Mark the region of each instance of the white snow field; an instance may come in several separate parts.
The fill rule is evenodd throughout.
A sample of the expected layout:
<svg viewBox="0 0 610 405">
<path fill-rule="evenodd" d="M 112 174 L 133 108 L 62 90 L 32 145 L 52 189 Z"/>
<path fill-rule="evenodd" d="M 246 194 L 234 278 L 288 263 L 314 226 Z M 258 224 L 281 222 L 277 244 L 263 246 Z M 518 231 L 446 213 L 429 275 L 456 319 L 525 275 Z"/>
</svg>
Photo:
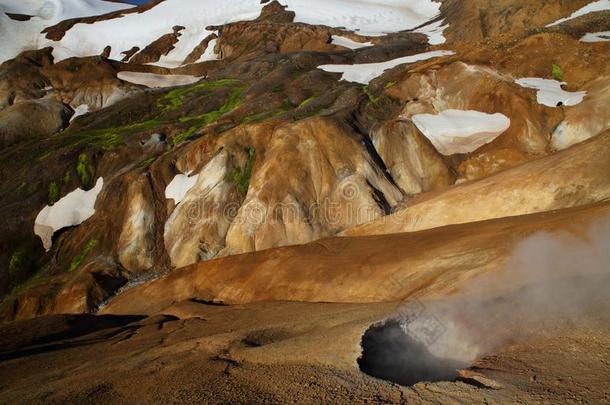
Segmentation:
<svg viewBox="0 0 610 405">
<path fill-rule="evenodd" d="M 0 10 L 24 14 L 37 10 L 39 14 L 51 14 L 52 18 L 44 20 L 39 16 L 28 22 L 13 21 L 0 12 L 0 33 L 3 38 L 10 38 L 11 46 L 0 51 L 0 62 L 13 57 L 25 48 L 30 49 L 53 46 L 56 62 L 74 56 L 81 57 L 99 55 L 107 45 L 112 46 L 110 58 L 121 60 L 123 52 L 135 46 L 143 48 L 163 35 L 172 32 L 172 27 L 178 24 L 185 27 L 175 48 L 158 62 L 159 66 L 178 67 L 186 57 L 205 37 L 214 32 L 207 30 L 208 26 L 258 18 L 262 6 L 259 0 L 167 0 L 144 12 L 123 15 L 122 17 L 89 24 L 77 24 L 67 31 L 63 39 L 57 42 L 47 40 L 39 31 L 66 18 L 100 14 L 129 7 L 123 4 L 93 0 L 24 0 L 3 0 Z M 380 36 L 393 32 L 413 29 L 437 17 L 440 12 L 440 3 L 429 0 L 279 0 L 296 14 L 295 21 L 311 24 L 320 24 L 348 29 L 369 36 Z M 442 43 L 442 27 L 435 23 L 418 31 L 430 36 L 432 43 Z M 214 44 L 210 44 L 202 60 L 218 59 L 212 50 Z"/>
<path fill-rule="evenodd" d="M 193 84 L 200 80 L 200 78 L 192 75 L 165 75 L 142 72 L 122 71 L 117 74 L 117 77 L 121 80 L 135 84 L 145 86 L 151 88 L 159 88 L 177 86 Z"/>
<path fill-rule="evenodd" d="M 97 198 L 103 187 L 103 178 L 100 177 L 96 182 L 95 187 L 88 191 L 77 189 L 62 198 L 51 206 L 48 205 L 41 210 L 35 220 L 34 233 L 40 237 L 43 243 L 44 248 L 48 251 L 52 245 L 52 237 L 55 232 L 66 227 L 79 225 L 95 214 L 95 205 Z"/>
<path fill-rule="evenodd" d="M 191 172 L 184 174 L 177 174 L 167 186 L 165 190 L 165 195 L 166 199 L 173 199 L 175 204 L 178 205 L 184 198 L 188 191 L 192 189 L 196 184 L 200 175 L 189 176 Z"/>
<path fill-rule="evenodd" d="M 448 156 L 460 153 L 469 153 L 494 140 L 510 127 L 510 119 L 501 113 L 490 114 L 469 110 L 455 110 L 449 109 L 436 114 L 417 114 L 411 117 L 412 121 L 416 126 L 431 142 L 439 153 Z"/>
<path fill-rule="evenodd" d="M 295 22 L 299 22 L 345 28 L 346 30 L 355 31 L 362 35 L 371 36 L 381 36 L 386 34 L 415 28 L 440 15 L 440 3 L 429 0 L 300 0 L 278 0 L 282 4 L 288 6 L 288 10 L 296 12 Z"/>
<path fill-rule="evenodd" d="M 320 65 L 318 68 L 328 72 L 337 73 L 343 73 L 341 80 L 344 80 L 363 84 L 367 84 L 375 78 L 381 75 L 387 70 L 402 64 L 413 63 L 437 57 L 448 56 L 455 54 L 452 51 L 438 50 L 403 57 L 379 63 L 356 64 L 350 65 L 345 64 L 327 65 Z"/>
<path fill-rule="evenodd" d="M 537 102 L 540 104 L 551 107 L 557 107 L 559 104 L 567 106 L 573 106 L 579 104 L 583 100 L 587 93 L 586 91 L 574 92 L 567 92 L 560 87 L 566 83 L 553 80 L 537 78 L 523 78 L 515 81 L 518 84 L 523 87 L 537 90 Z"/>
<path fill-rule="evenodd" d="M 162 60 L 166 66 L 177 65 L 208 35 L 213 33 L 205 28 L 210 25 L 217 25 L 242 20 L 250 20 L 259 16 L 261 6 L 257 0 L 234 0 L 230 1 L 208 0 L 167 0 L 143 13 L 129 14 L 117 19 L 102 21 L 92 24 L 78 24 L 68 31 L 61 41 L 61 46 L 54 50 L 54 55 L 60 60 L 70 56 L 87 56 L 99 54 L 107 44 L 112 48 L 110 58 L 119 59 L 122 52 L 136 46 L 142 49 L 161 36 L 172 32 L 172 28 L 178 24 L 185 27 L 174 49 Z"/>
<path fill-rule="evenodd" d="M 344 47 L 345 48 L 353 50 L 365 47 L 373 46 L 374 44 L 370 42 L 358 42 L 346 37 L 338 35 L 331 35 L 331 43 L 335 45 Z"/>
<path fill-rule="evenodd" d="M 610 31 L 603 31 L 605 32 L 588 33 L 583 36 L 580 40 L 582 42 L 590 43 L 599 42 L 603 42 L 610 41 Z"/>
<path fill-rule="evenodd" d="M 48 45 L 52 41 L 47 40 L 41 32 L 45 28 L 54 25 L 64 20 L 79 17 L 99 15 L 118 10 L 134 7 L 126 4 L 95 0 L 0 0 L 0 38 L 2 38 L 2 46 L 0 46 L 0 63 L 13 58 L 24 50 L 30 50 L 39 49 Z M 33 16 L 29 21 L 16 21 L 7 16 L 5 12 Z"/>
<path fill-rule="evenodd" d="M 585 15 L 594 12 L 602 11 L 606 10 L 610 10 L 610 0 L 599 0 L 592 2 L 574 12 L 568 17 L 560 19 L 552 23 L 547 25 L 547 27 L 558 25 L 562 23 Z"/>
</svg>

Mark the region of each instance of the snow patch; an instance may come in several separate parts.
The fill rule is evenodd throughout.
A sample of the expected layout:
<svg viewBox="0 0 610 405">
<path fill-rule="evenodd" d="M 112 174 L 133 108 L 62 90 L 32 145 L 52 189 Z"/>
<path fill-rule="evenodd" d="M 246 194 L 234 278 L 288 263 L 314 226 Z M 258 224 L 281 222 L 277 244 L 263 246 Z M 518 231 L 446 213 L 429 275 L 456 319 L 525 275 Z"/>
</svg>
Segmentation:
<svg viewBox="0 0 610 405">
<path fill-rule="evenodd" d="M 64 20 L 74 18 L 99 15 L 114 11 L 121 10 L 133 7 L 132 5 L 96 0 L 0 0 L 0 38 L 2 38 L 2 46 L 0 46 L 0 63 L 15 57 L 24 50 L 40 49 L 46 46 L 53 46 L 58 44 L 45 38 L 41 31 Z M 10 13 L 30 15 L 34 17 L 26 21 L 16 21 L 6 16 L 6 12 Z M 104 46 L 97 52 L 92 54 L 100 54 Z M 103 42 L 105 38 L 101 37 L 98 42 Z"/>
<path fill-rule="evenodd" d="M 448 24 L 444 25 L 443 24 L 444 21 L 438 21 L 412 31 L 416 33 L 421 33 L 428 36 L 428 43 L 431 45 L 438 45 L 446 43 L 446 38 L 444 36 L 444 32 L 449 26 Z"/>
<path fill-rule="evenodd" d="M 574 92 L 568 92 L 562 89 L 561 86 L 567 83 L 554 80 L 535 78 L 523 78 L 516 80 L 516 83 L 523 87 L 537 90 L 537 100 L 539 104 L 551 107 L 556 107 L 560 105 L 573 106 L 579 104 L 583 100 L 587 93 L 586 91 Z"/>
<path fill-rule="evenodd" d="M 218 60 L 220 59 L 219 55 L 215 53 L 214 49 L 215 49 L 217 43 L 217 39 L 213 39 L 209 41 L 209 42 L 206 49 L 200 58 L 197 62 L 198 63 L 207 61 Z"/>
<path fill-rule="evenodd" d="M 295 21 L 315 25 L 324 25 L 332 27 L 342 27 L 350 31 L 354 31 L 366 36 L 382 36 L 386 34 L 415 28 L 437 17 L 440 13 L 440 3 L 431 0 L 308 0 L 280 0 L 281 4 L 288 6 L 287 10 L 295 12 Z"/>
<path fill-rule="evenodd" d="M 150 43 L 171 31 L 172 26 L 180 25 L 185 27 L 174 49 L 155 64 L 168 67 L 178 67 L 193 49 L 205 38 L 214 32 L 204 27 L 256 19 L 260 14 L 262 6 L 259 0 L 235 0 L 223 2 L 216 0 L 167 0 L 141 13 L 126 14 L 120 17 L 88 24 L 75 24 L 60 41 L 50 41 L 40 32 L 45 28 L 69 18 L 97 15 L 130 7 L 130 5 L 99 0 L 7 0 L 2 0 L 0 7 L 0 37 L 7 40 L 0 50 L 0 62 L 10 59 L 25 49 L 39 49 L 45 46 L 53 46 L 53 53 L 56 62 L 72 57 L 99 55 L 108 44 L 111 48 L 110 58 L 117 60 L 122 58 L 121 52 L 136 46 L 143 50 Z M 295 22 L 341 27 L 368 36 L 382 36 L 388 33 L 413 29 L 435 19 L 440 13 L 440 2 L 429 0 L 281 0 L 296 15 Z M 420 30 L 430 36 L 430 44 L 443 43 L 441 23 L 435 23 Z M 36 16 L 29 21 L 21 22 L 12 20 L 5 15 L 5 11 Z M 214 60 L 213 46 L 203 60 Z"/>
<path fill-rule="evenodd" d="M 610 0 L 599 0 L 591 3 L 581 8 L 573 13 L 568 17 L 560 19 L 546 26 L 547 27 L 555 26 L 567 21 L 571 20 L 590 13 L 595 12 L 610 10 Z"/>
<path fill-rule="evenodd" d="M 61 41 L 61 47 L 54 48 L 54 55 L 57 61 L 73 56 L 87 56 L 100 54 L 106 45 L 112 46 L 110 58 L 120 60 L 122 51 L 137 46 L 142 49 L 155 40 L 171 31 L 172 26 L 179 25 L 185 27 L 174 49 L 154 65 L 173 67 L 180 65 L 189 53 L 206 37 L 215 31 L 206 30 L 205 27 L 238 21 L 251 20 L 258 17 L 262 7 L 259 0 L 235 0 L 223 2 L 216 0 L 167 0 L 144 12 L 124 15 L 123 17 L 89 24 L 78 24 L 68 31 Z"/>
<path fill-rule="evenodd" d="M 380 63 L 374 63 L 347 65 L 322 65 L 317 67 L 327 72 L 338 73 L 343 73 L 341 80 L 367 84 L 375 78 L 383 74 L 387 70 L 402 64 L 412 63 L 438 57 L 453 55 L 452 51 L 441 50 L 437 51 L 432 51 L 414 55 L 403 57 Z"/>
<path fill-rule="evenodd" d="M 142 85 L 151 88 L 157 88 L 177 86 L 193 84 L 200 80 L 200 78 L 192 75 L 165 75 L 142 72 L 122 71 L 117 74 L 117 78 L 124 81 L 139 85 Z"/>
<path fill-rule="evenodd" d="M 44 248 L 48 251 L 52 245 L 52 237 L 55 232 L 66 227 L 75 226 L 79 225 L 95 214 L 95 205 L 97 198 L 103 187 L 103 178 L 100 177 L 96 182 L 95 187 L 88 191 L 83 190 L 79 188 L 67 195 L 51 206 L 47 205 L 38 215 L 35 220 L 34 233 L 41 238 Z"/>
<path fill-rule="evenodd" d="M 605 32 L 588 33 L 583 36 L 580 40 L 582 42 L 589 43 L 610 41 L 610 31 L 603 31 Z"/>
<path fill-rule="evenodd" d="M 349 38 L 338 35 L 331 35 L 331 43 L 335 45 L 347 48 L 353 50 L 365 47 L 373 46 L 374 44 L 370 42 L 358 42 L 354 41 Z"/>
<path fill-rule="evenodd" d="M 460 153 L 469 153 L 494 140 L 510 127 L 510 119 L 501 113 L 490 114 L 469 110 L 450 110 L 443 111 L 436 115 L 430 114 L 418 114 L 411 117 L 412 121 L 416 126 L 431 142 L 440 153 L 447 156 Z"/>
<path fill-rule="evenodd" d="M 77 117 L 85 114 L 89 112 L 89 106 L 86 104 L 81 104 L 74 109 L 74 113 L 70 119 L 70 123 L 71 122 Z"/>
<path fill-rule="evenodd" d="M 167 55 L 164 55 L 156 62 L 150 64 L 169 68 L 175 68 L 183 65 L 183 62 L 196 46 L 198 46 L 202 39 L 200 30 L 188 28 L 182 31 L 177 44 L 174 45 L 174 49 L 170 51 Z M 196 62 L 201 62 L 211 60 L 217 60 L 218 56 L 213 52 L 217 40 L 213 39 L 209 43 L 201 58 Z M 217 31 L 215 35 L 219 35 Z"/>
<path fill-rule="evenodd" d="M 188 191 L 192 189 L 196 184 L 200 175 L 189 176 L 193 172 L 189 172 L 185 174 L 177 174 L 167 186 L 165 190 L 165 195 L 166 199 L 173 199 L 175 204 L 178 205 L 184 198 Z"/>
</svg>

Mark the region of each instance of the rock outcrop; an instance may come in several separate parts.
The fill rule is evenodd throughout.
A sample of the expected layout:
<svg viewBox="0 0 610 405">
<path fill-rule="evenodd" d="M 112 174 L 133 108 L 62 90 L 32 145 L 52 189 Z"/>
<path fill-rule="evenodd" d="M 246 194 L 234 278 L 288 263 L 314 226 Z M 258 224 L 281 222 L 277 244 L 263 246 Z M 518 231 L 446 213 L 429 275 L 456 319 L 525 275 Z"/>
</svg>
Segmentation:
<svg viewBox="0 0 610 405">
<path fill-rule="evenodd" d="M 240 304 L 249 302 L 294 300 L 312 302 L 394 302 L 416 297 L 443 297 L 478 275 L 502 268 L 516 245 L 529 235 L 542 230 L 553 233 L 570 232 L 577 237 L 583 237 L 579 232 L 592 222 L 607 219 L 610 207 L 605 203 L 578 209 L 570 209 L 548 214 L 538 214 L 472 223 L 409 233 L 373 236 L 325 239 L 301 246 L 283 248 L 224 258 L 183 268 L 150 283 L 125 292 L 113 300 L 102 312 L 108 314 L 152 314 L 163 311 L 177 300 L 191 299 L 230 304 Z"/>
<path fill-rule="evenodd" d="M 0 149 L 7 147 L 20 142 L 27 142 L 41 139 L 52 136 L 68 126 L 69 120 L 73 113 L 69 107 L 63 104 L 50 99 L 40 99 L 40 100 L 20 102 L 0 111 Z M 31 117 L 36 117 L 35 121 Z"/>
<path fill-rule="evenodd" d="M 409 232 L 440 227 L 448 225 L 548 211 L 584 205 L 604 201 L 610 198 L 610 184 L 607 174 L 610 169 L 610 130 L 602 135 L 563 151 L 513 168 L 477 181 L 460 184 L 442 191 L 423 194 L 409 202 L 409 206 L 393 214 L 370 223 L 344 231 L 346 235 L 365 235 Z"/>
</svg>

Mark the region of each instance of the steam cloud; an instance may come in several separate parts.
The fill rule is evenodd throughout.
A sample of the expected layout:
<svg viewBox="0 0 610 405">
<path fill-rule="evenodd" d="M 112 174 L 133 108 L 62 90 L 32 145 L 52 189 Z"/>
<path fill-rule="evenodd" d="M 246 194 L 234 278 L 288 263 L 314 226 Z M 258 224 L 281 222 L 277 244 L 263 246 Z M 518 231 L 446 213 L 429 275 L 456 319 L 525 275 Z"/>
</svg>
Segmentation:
<svg viewBox="0 0 610 405">
<path fill-rule="evenodd" d="M 518 244 L 504 268 L 482 276 L 471 282 L 457 294 L 443 301 L 420 303 L 421 310 L 408 309 L 384 324 L 371 327 L 363 337 L 363 356 L 359 361 L 361 369 L 369 374 L 406 385 L 422 381 L 446 380 L 456 376 L 457 368 L 468 366 L 478 357 L 502 345 L 533 335 L 553 334 L 557 325 L 580 321 L 584 318 L 609 321 L 610 303 L 610 217 L 591 225 L 580 238 L 568 233 L 538 233 L 526 238 Z"/>
</svg>

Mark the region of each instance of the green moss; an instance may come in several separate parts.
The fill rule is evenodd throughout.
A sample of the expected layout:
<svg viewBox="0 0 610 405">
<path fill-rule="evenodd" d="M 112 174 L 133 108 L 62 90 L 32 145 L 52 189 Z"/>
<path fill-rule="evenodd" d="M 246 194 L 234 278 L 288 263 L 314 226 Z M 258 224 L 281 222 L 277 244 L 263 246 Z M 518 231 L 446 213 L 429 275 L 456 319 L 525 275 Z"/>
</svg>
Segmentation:
<svg viewBox="0 0 610 405">
<path fill-rule="evenodd" d="M 63 184 L 68 184 L 70 182 L 71 178 L 71 174 L 68 170 L 63 177 L 62 180 Z"/>
<path fill-rule="evenodd" d="M 559 65 L 555 64 L 553 64 L 552 67 L 552 74 L 554 79 L 559 81 L 563 81 L 564 79 L 564 75 L 563 71 Z"/>
<path fill-rule="evenodd" d="M 23 275 L 23 274 L 27 269 L 29 262 L 27 259 L 27 249 L 24 245 L 15 251 L 14 251 L 10 258 L 9 263 L 9 279 L 13 282 Z"/>
<path fill-rule="evenodd" d="M 286 111 L 279 109 L 274 110 L 266 111 L 259 113 L 253 114 L 246 116 L 242 117 L 240 121 L 241 124 L 248 124 L 274 118 L 284 113 Z"/>
<path fill-rule="evenodd" d="M 304 107 L 312 101 L 318 96 L 315 95 L 313 95 L 309 97 L 308 98 L 301 102 L 297 108 L 301 108 Z"/>
<path fill-rule="evenodd" d="M 11 282 L 11 286 L 12 286 L 10 294 L 12 296 L 16 296 L 28 290 L 28 289 L 35 288 L 42 285 L 49 285 L 51 277 L 49 273 L 48 265 L 37 271 L 34 275 L 27 279 L 21 279 L 23 280 L 16 279 Z"/>
<path fill-rule="evenodd" d="M 43 161 L 50 157 L 53 153 L 53 151 L 49 150 L 39 155 L 37 159 L 40 161 Z"/>
<path fill-rule="evenodd" d="M 290 68 L 289 75 L 291 79 L 293 79 L 297 78 L 305 72 L 306 71 L 299 66 L 293 66 Z"/>
<path fill-rule="evenodd" d="M 70 264 L 68 271 L 73 272 L 77 270 L 81 266 L 83 262 L 96 245 L 99 242 L 95 239 L 90 239 L 87 243 L 83 249 L 81 253 L 74 257 Z"/>
<path fill-rule="evenodd" d="M 268 119 L 272 119 L 277 117 L 293 109 L 293 107 L 286 99 L 282 106 L 278 108 L 271 110 L 253 114 L 248 115 L 241 118 L 240 123 L 245 124 L 262 121 Z"/>
<path fill-rule="evenodd" d="M 175 110 L 182 106 L 185 97 L 192 94 L 233 85 L 241 82 L 235 79 L 219 79 L 221 80 L 204 81 L 195 85 L 186 87 L 182 87 L 172 90 L 157 101 L 157 107 L 163 112 L 167 113 Z"/>
<path fill-rule="evenodd" d="M 248 159 L 245 167 L 243 171 L 239 169 L 235 169 L 232 173 L 232 179 L 235 185 L 237 190 L 242 196 L 246 196 L 249 186 L 249 184 L 255 160 L 256 150 L 253 148 L 248 148 Z"/>
<path fill-rule="evenodd" d="M 113 133 L 109 134 L 109 135 L 98 140 L 95 144 L 105 150 L 111 150 L 116 148 L 122 145 L 123 143 L 122 138 L 119 134 Z"/>
<path fill-rule="evenodd" d="M 384 86 L 385 89 L 388 89 L 392 87 L 396 84 L 394 81 L 391 81 L 387 82 Z"/>
<path fill-rule="evenodd" d="M 187 130 L 179 134 L 173 138 L 171 142 L 172 146 L 176 146 L 192 137 L 197 131 L 200 128 L 196 126 L 192 126 L 194 127 L 191 127 Z"/>
<path fill-rule="evenodd" d="M 48 195 L 48 199 L 49 205 L 52 205 L 58 201 L 59 201 L 60 197 L 60 191 L 58 186 L 54 181 L 49 184 Z"/>
<path fill-rule="evenodd" d="M 158 156 L 155 156 L 145 159 L 138 164 L 138 167 L 142 169 L 146 169 L 149 167 L 157 160 Z"/>
<path fill-rule="evenodd" d="M 81 153 L 78 158 L 78 161 L 76 167 L 76 171 L 81 183 L 85 187 L 89 185 L 91 178 L 90 162 L 86 153 Z"/>
<path fill-rule="evenodd" d="M 192 117 L 181 117 L 178 121 L 185 123 L 197 123 L 198 127 L 203 127 L 217 120 L 222 116 L 230 112 L 239 107 L 242 101 L 242 97 L 244 90 L 243 86 L 232 90 L 224 104 L 219 109 L 196 116 Z"/>
<path fill-rule="evenodd" d="M 369 100 L 370 101 L 375 104 L 381 98 L 373 96 L 370 92 L 369 85 L 363 85 L 362 87 L 363 91 L 367 96 Z"/>
<path fill-rule="evenodd" d="M 125 137 L 129 135 L 152 130 L 164 125 L 162 121 L 154 119 L 132 124 L 117 127 L 96 129 L 86 130 L 75 133 L 70 133 L 65 136 L 65 146 L 77 146 L 83 144 L 107 150 L 115 149 L 123 145 Z"/>
</svg>

